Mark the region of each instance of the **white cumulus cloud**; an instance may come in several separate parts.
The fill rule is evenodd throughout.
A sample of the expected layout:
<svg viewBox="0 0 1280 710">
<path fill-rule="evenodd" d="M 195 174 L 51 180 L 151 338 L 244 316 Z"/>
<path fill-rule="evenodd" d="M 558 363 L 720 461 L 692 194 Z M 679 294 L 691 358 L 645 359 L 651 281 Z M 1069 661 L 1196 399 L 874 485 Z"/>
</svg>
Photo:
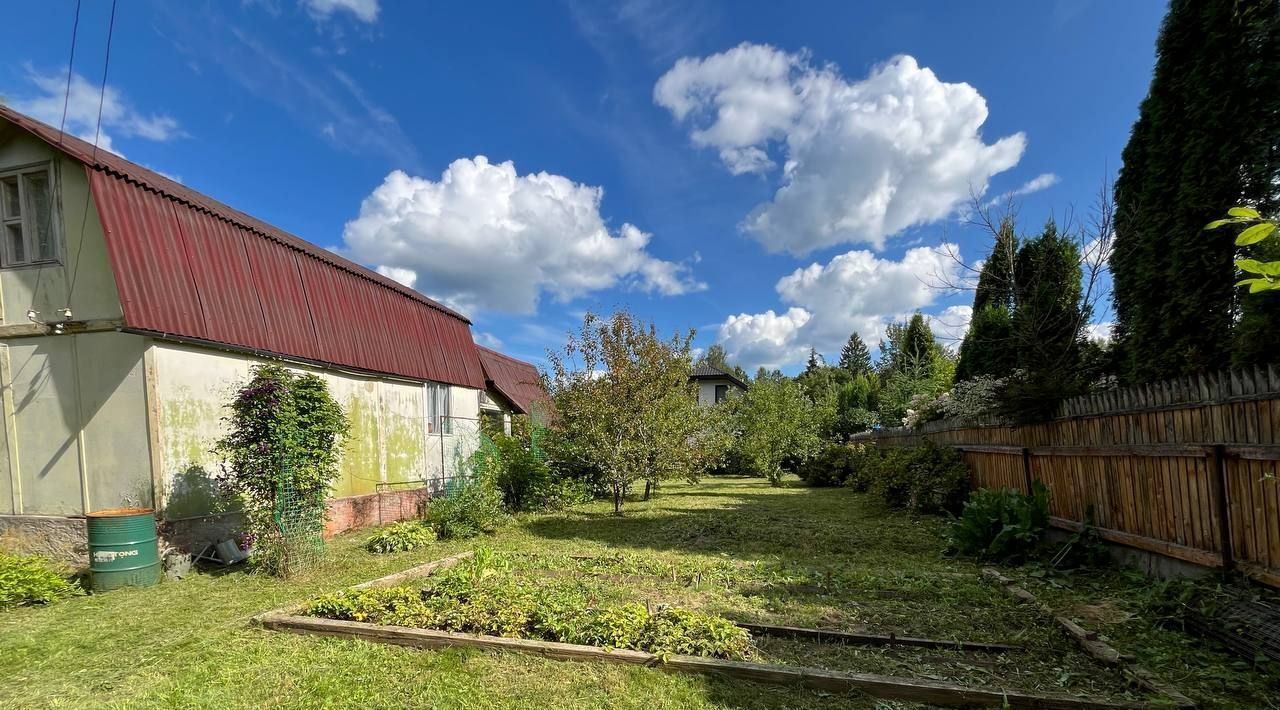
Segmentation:
<svg viewBox="0 0 1280 710">
<path fill-rule="evenodd" d="M 904 320 L 917 310 L 929 308 L 946 293 L 938 284 L 959 281 L 961 266 L 947 251 L 959 255 L 954 243 L 935 247 L 919 247 L 908 250 L 900 260 L 878 258 L 868 250 L 851 251 L 837 256 L 825 264 L 813 263 L 780 279 L 774 287 L 788 310 L 784 313 L 739 314 L 728 317 L 718 328 L 718 338 L 732 359 L 751 367 L 762 365 L 773 367 L 801 362 L 811 346 L 824 353 L 837 353 L 852 332 L 856 332 L 874 349 L 888 323 Z M 954 325 L 937 333 L 941 337 L 952 337 L 961 321 L 967 328 L 966 306 L 948 308 L 933 318 L 936 323 Z"/>
<path fill-rule="evenodd" d="M 703 58 L 682 58 L 657 81 L 653 98 L 679 121 L 690 125 L 693 144 L 715 149 L 728 170 L 734 174 L 771 172 L 781 163 L 779 185 L 772 199 L 756 207 L 741 223 L 742 229 L 770 250 L 800 254 L 841 243 L 866 243 L 882 249 L 886 238 L 907 228 L 945 218 L 968 199 L 972 191 L 984 193 L 992 176 L 1016 165 L 1026 146 L 1025 136 L 1018 132 L 987 145 L 980 132 L 989 112 L 984 98 L 969 84 L 944 82 L 910 56 L 898 56 L 874 68 L 866 78 L 851 82 L 832 64 L 816 66 L 806 52 L 788 53 L 767 45 L 746 44 Z"/>
<path fill-rule="evenodd" d="M 1109 343 L 1112 339 L 1114 327 L 1114 323 L 1110 321 L 1104 321 L 1102 322 L 1090 323 L 1085 326 L 1084 333 L 1089 340 L 1098 341 L 1104 343 Z"/>
<path fill-rule="evenodd" d="M 958 348 L 967 333 L 973 312 L 972 305 L 954 305 L 946 308 L 938 314 L 928 316 L 928 323 L 937 340 L 948 347 Z"/>
<path fill-rule="evenodd" d="M 779 314 L 770 309 L 764 313 L 731 315 L 719 326 L 717 341 L 724 345 L 730 358 L 753 367 L 775 368 L 798 361 L 807 351 L 807 346 L 800 343 L 797 334 L 813 316 L 803 308 L 794 307 L 783 313 Z"/>
<path fill-rule="evenodd" d="M 413 274 L 415 288 L 465 311 L 476 309 L 532 314 L 543 292 L 562 302 L 598 290 L 621 286 L 661 295 L 676 295 L 706 288 L 692 277 L 688 265 L 658 259 L 646 251 L 651 235 L 628 223 L 611 230 L 599 212 L 604 190 L 544 172 L 518 175 L 513 162 L 491 163 L 483 156 L 455 160 L 436 181 L 394 170 L 362 203 L 360 214 L 344 228 L 345 253 L 393 278 Z"/>
</svg>

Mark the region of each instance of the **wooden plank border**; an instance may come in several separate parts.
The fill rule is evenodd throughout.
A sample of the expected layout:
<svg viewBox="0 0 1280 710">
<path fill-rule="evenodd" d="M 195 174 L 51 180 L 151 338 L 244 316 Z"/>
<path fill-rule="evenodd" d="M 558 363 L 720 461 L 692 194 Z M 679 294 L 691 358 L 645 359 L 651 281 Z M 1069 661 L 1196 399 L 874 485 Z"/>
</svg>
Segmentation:
<svg viewBox="0 0 1280 710">
<path fill-rule="evenodd" d="M 258 617 L 263 628 L 294 633 L 360 639 L 372 642 L 430 649 L 460 647 L 531 654 L 555 660 L 596 661 L 651 667 L 670 672 L 706 674 L 777 685 L 802 686 L 829 692 L 860 692 L 873 697 L 945 705 L 1052 709 L 1056 710 L 1146 708 L 1155 706 L 1143 703 L 1122 703 L 1076 696 L 992 690 L 937 681 L 870 674 L 837 672 L 814 668 L 784 666 L 679 655 L 664 658 L 644 652 L 579 645 L 390 626 L 271 613 Z"/>
<path fill-rule="evenodd" d="M 1001 653 L 1026 650 L 1021 646 L 999 643 L 935 639 L 863 633 L 739 622 L 733 622 L 738 626 L 754 634 L 781 637 L 799 638 L 822 642 L 828 642 L 878 646 L 896 645 L 914 647 L 945 649 L 976 652 Z"/>
<path fill-rule="evenodd" d="M 1027 590 L 1017 585 L 994 568 L 988 567 L 981 570 L 982 578 L 994 582 L 1011 596 L 1038 609 L 1044 614 L 1052 617 L 1064 632 L 1078 643 L 1086 653 L 1101 663 L 1121 668 L 1138 686 L 1163 696 L 1175 707 L 1186 710 L 1198 707 L 1196 703 L 1140 665 L 1129 661 L 1114 648 L 1100 639 L 1096 633 L 1088 631 L 1064 616 L 1056 614 Z"/>
</svg>

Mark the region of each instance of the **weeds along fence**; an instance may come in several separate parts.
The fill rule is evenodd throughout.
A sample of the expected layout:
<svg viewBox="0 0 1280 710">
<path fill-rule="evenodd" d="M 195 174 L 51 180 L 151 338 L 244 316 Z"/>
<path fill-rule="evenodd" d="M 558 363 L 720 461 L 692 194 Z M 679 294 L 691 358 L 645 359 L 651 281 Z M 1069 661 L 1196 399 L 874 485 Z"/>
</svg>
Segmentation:
<svg viewBox="0 0 1280 710">
<path fill-rule="evenodd" d="M 1017 427 L 989 423 L 931 422 L 916 430 L 884 430 L 856 438 L 883 447 L 914 446 L 926 440 L 960 450 L 970 469 L 974 487 L 1029 489 L 1036 480 L 1048 486 L 1053 526 L 1077 530 L 1090 514 L 1100 537 L 1111 542 L 1218 569 L 1237 569 L 1272 587 L 1280 587 L 1280 371 L 1274 366 L 1177 379 L 1071 399 L 1063 403 L 1051 422 Z"/>
</svg>

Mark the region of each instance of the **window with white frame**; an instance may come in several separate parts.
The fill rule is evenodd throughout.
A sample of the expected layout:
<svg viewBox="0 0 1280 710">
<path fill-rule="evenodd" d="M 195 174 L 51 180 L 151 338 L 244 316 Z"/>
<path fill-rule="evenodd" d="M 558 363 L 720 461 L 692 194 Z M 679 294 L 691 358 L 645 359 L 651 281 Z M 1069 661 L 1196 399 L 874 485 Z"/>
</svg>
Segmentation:
<svg viewBox="0 0 1280 710">
<path fill-rule="evenodd" d="M 453 429 L 450 410 L 451 389 L 448 385 L 433 383 L 427 383 L 426 389 L 428 430 L 431 434 L 453 434 Z"/>
<path fill-rule="evenodd" d="M 0 245 L 0 267 L 13 267 L 57 261 L 57 217 L 55 207 L 54 188 L 48 163 L 15 170 L 0 172 L 0 229 L 3 233 Z"/>
</svg>

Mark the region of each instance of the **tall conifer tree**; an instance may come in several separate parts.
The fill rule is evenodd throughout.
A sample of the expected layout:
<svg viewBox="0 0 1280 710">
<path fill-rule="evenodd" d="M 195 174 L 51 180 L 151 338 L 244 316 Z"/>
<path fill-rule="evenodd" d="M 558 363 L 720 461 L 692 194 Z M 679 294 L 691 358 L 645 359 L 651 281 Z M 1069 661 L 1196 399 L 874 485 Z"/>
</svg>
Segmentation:
<svg viewBox="0 0 1280 710">
<path fill-rule="evenodd" d="M 872 365 L 870 353 L 865 343 L 857 332 L 853 332 L 842 349 L 838 366 L 847 371 L 854 377 L 870 373 L 872 369 Z"/>
<path fill-rule="evenodd" d="M 1277 307 L 1260 299 L 1241 300 L 1233 285 L 1235 249 L 1230 235 L 1204 231 L 1204 226 L 1232 206 L 1246 204 L 1268 214 L 1276 210 L 1280 159 L 1276 138 L 1280 133 L 1280 0 L 1172 0 L 1157 42 L 1157 61 L 1151 85 L 1122 156 L 1123 165 L 1116 183 L 1116 235 L 1111 263 L 1116 317 L 1115 337 L 1123 376 L 1130 381 L 1146 381 L 1226 366 L 1232 361 L 1232 327 L 1243 306 L 1246 324 L 1260 322 L 1248 312 Z M 1275 328 L 1263 328 L 1262 336 L 1280 338 Z M 1257 357 L 1238 351 L 1235 361 Z"/>
<path fill-rule="evenodd" d="M 1002 377 L 1014 370 L 1016 357 L 1012 335 L 1011 312 L 1015 300 L 1014 283 L 1014 261 L 1019 247 L 1012 219 L 1006 218 L 1001 222 L 993 247 L 980 272 L 974 300 L 970 326 L 961 345 L 954 379 L 961 381 L 984 375 Z"/>
</svg>

